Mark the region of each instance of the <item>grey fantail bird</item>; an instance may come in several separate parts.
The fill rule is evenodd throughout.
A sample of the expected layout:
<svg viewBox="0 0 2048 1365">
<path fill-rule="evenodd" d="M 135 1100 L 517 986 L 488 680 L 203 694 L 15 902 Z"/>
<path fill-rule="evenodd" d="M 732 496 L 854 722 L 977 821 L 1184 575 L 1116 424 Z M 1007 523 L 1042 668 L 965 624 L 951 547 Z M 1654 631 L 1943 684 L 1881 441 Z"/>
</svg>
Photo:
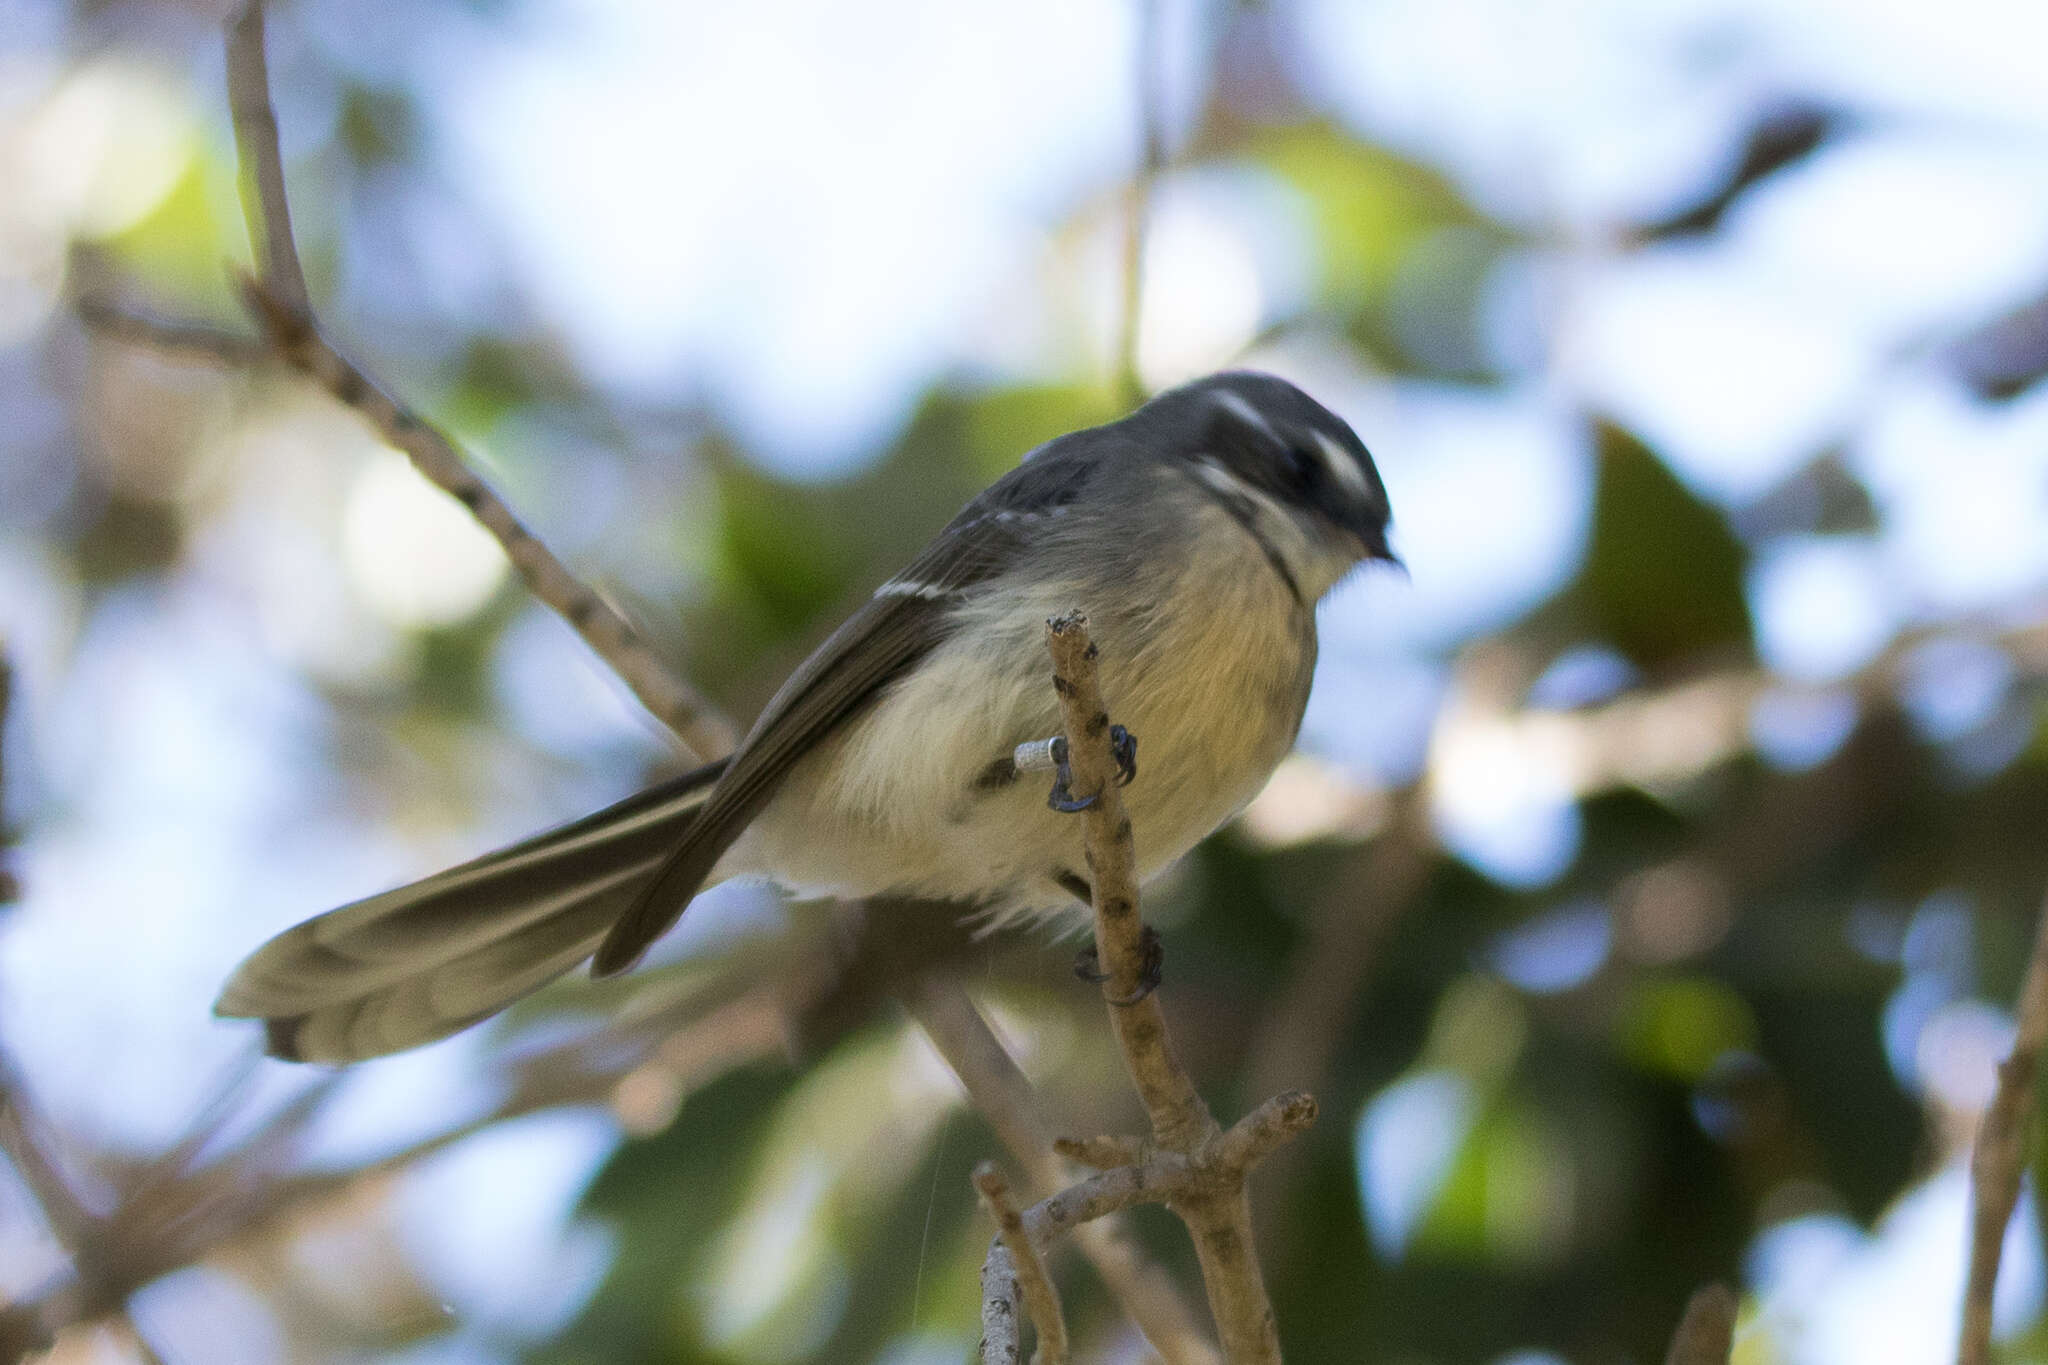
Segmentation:
<svg viewBox="0 0 2048 1365">
<path fill-rule="evenodd" d="M 1117 719 L 1143 742 L 1144 776 L 1127 793 L 1141 877 L 1156 873 L 1243 808 L 1295 741 L 1317 653 L 1314 606 L 1358 562 L 1390 559 L 1388 497 L 1369 453 L 1347 424 L 1291 384 L 1263 374 L 1233 371 L 1165 392 L 1122 420 L 1051 440 L 969 504 L 903 571 L 885 583 L 782 685 L 733 754 L 562 828 L 302 923 L 266 943 L 234 972 L 215 1007 L 220 1015 L 265 1019 L 275 1056 L 321 1062 L 353 1061 L 425 1044 L 486 1018 L 586 960 L 600 977 L 628 969 L 704 887 L 735 877 L 765 878 L 800 896 L 902 896 L 961 904 L 991 923 L 1086 909 L 1082 828 L 1017 771 L 1012 751 L 1061 728 L 1043 637 L 1047 618 L 1080 608 L 1100 649 L 1101 686 Z"/>
</svg>

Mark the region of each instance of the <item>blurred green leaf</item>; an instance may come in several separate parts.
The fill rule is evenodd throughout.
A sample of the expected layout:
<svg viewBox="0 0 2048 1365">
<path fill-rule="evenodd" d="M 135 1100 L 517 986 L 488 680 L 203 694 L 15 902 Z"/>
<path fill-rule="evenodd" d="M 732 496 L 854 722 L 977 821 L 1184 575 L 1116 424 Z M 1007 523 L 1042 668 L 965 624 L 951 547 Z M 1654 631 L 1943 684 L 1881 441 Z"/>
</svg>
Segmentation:
<svg viewBox="0 0 2048 1365">
<path fill-rule="evenodd" d="M 240 309 L 222 261 L 246 258 L 246 237 L 234 194 L 234 171 L 203 145 L 195 150 L 183 173 L 153 209 L 131 225 L 98 243 L 114 266 L 137 281 L 165 306 L 236 318 Z"/>
<path fill-rule="evenodd" d="M 1722 1055 L 1755 1048 L 1758 1028 L 1748 1007 L 1739 994 L 1720 981 L 1704 976 L 1644 980 L 1632 987 L 1618 1022 L 1618 1042 L 1625 1055 L 1641 1068 L 1685 1081 L 1698 1081 Z"/>
<path fill-rule="evenodd" d="M 1595 428 L 1598 469 L 1589 549 L 1580 585 L 1590 626 L 1637 665 L 1652 672 L 1712 652 L 1749 647 L 1751 628 L 1743 581 L 1746 555 L 1721 513 L 1686 488 L 1648 447 L 1620 427 L 1602 419 Z"/>
<path fill-rule="evenodd" d="M 367 167 L 412 161 L 417 154 L 418 122 L 411 98 L 405 91 L 349 83 L 342 92 L 336 132 L 348 152 L 359 164 Z"/>
<path fill-rule="evenodd" d="M 1482 221 L 1440 174 L 1388 151 L 1359 141 L 1332 123 L 1305 123 L 1263 131 L 1251 144 L 1252 155 L 1277 173 L 1309 203 L 1317 234 L 1321 292 L 1356 304 L 1384 290 L 1402 259 L 1427 233 L 1451 225 L 1472 225 Z"/>
</svg>

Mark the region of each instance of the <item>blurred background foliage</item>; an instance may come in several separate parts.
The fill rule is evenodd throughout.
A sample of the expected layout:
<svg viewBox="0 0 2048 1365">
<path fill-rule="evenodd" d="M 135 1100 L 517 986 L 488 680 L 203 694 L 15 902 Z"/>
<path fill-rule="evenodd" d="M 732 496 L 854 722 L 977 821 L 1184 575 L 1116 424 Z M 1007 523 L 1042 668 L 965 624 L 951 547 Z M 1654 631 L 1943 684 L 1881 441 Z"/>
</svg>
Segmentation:
<svg viewBox="0 0 2048 1365">
<path fill-rule="evenodd" d="M 1964 1152 L 2011 1028 L 2007 1010 L 2048 874 L 2048 100 L 2039 5 L 1461 0 L 1175 0 L 1150 30 L 1109 0 L 1005 6 L 299 1 L 272 18 L 273 64 L 303 250 L 332 333 L 469 447 L 542 535 L 738 716 L 968 497 L 1041 439 L 1118 413 L 1112 345 L 1140 39 L 1158 61 L 1166 149 L 1147 234 L 1138 369 L 1148 389 L 1237 363 L 1289 374 L 1350 419 L 1381 459 L 1411 577 L 1362 576 L 1324 609 L 1324 658 L 1301 749 L 1251 809 L 1151 894 L 1169 949 L 1169 1009 L 1195 1074 L 1226 1113 L 1295 1085 L 1321 1097 L 1323 1121 L 1261 1175 L 1258 1220 L 1290 1362 L 1583 1365 L 1655 1360 L 1690 1288 L 1723 1277 L 1743 1291 L 1742 1365 L 1933 1361 L 1951 1341 L 1964 1242 Z M 965 1176 L 995 1143 L 890 996 L 909 971 L 962 971 L 1071 1132 L 1130 1129 L 1137 1118 L 1069 945 L 721 890 L 628 982 L 565 984 L 470 1036 L 334 1078 L 243 1062 L 251 1039 L 206 1014 L 224 970 L 269 931 L 614 798 L 675 761 L 614 682 L 511 583 L 495 547 L 349 416 L 299 384 L 93 335 L 72 305 L 96 295 L 236 325 L 224 263 L 245 258 L 212 4 L 0 0 L 0 628 L 17 672 L 4 795 L 20 895 L 0 932 L 8 1150 L 50 1154 L 59 1192 L 27 1168 L 0 1179 L 0 1292 L 31 1303 L 98 1275 L 138 1289 L 126 1315 L 60 1336 L 55 1359 L 951 1363 L 969 1357 L 985 1237 Z M 2038 1207 L 2028 1201 L 2014 1231 L 1999 1315 L 2010 1359 L 2048 1359 Z M 1088 1360 L 1143 1358 L 1082 1265 L 1059 1267 Z M 1192 1285 L 1178 1229 L 1153 1210 L 1136 1232 Z"/>
</svg>

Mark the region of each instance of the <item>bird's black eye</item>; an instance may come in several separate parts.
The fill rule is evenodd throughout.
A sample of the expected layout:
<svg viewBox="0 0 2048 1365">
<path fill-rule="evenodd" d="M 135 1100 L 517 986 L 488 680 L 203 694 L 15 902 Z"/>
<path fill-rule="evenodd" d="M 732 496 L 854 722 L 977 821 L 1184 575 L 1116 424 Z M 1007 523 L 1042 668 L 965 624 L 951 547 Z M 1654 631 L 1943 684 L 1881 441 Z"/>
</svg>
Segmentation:
<svg viewBox="0 0 2048 1365">
<path fill-rule="evenodd" d="M 1283 460 L 1288 477 L 1295 485 L 1305 488 L 1314 484 L 1320 476 L 1321 464 L 1315 454 L 1298 445 L 1291 445 L 1286 449 Z"/>
</svg>

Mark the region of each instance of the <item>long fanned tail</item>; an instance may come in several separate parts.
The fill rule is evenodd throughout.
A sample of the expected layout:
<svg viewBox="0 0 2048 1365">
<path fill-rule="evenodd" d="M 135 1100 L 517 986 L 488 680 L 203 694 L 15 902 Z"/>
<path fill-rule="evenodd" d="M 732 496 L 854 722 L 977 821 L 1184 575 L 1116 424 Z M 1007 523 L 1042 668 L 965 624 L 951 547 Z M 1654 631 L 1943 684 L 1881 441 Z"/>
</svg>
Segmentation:
<svg viewBox="0 0 2048 1365">
<path fill-rule="evenodd" d="M 396 1052 L 444 1037 L 496 1012 L 588 958 L 677 847 L 725 765 L 721 761 L 655 786 L 592 816 L 409 885 L 330 911 L 274 937 L 237 967 L 214 1006 L 217 1015 L 265 1020 L 270 1054 L 286 1059 L 342 1063 Z"/>
</svg>

